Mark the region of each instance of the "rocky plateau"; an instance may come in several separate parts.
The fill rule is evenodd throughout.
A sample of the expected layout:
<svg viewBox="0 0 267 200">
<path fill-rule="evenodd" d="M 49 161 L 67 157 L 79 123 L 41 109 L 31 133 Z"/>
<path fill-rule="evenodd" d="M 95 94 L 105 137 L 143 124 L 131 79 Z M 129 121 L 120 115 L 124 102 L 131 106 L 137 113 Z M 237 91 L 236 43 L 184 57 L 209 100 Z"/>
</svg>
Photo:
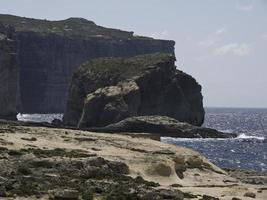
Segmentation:
<svg viewBox="0 0 267 200">
<path fill-rule="evenodd" d="M 28 199 L 54 200 L 58 199 L 89 200 L 173 200 L 191 199 L 214 200 L 220 199 L 225 200 L 235 200 L 239 199 L 248 200 L 253 199 L 265 200 L 267 196 L 266 179 L 266 174 L 244 173 L 236 179 L 235 171 L 225 171 L 219 168 L 195 151 L 186 148 L 165 144 L 145 137 L 102 133 L 96 133 L 87 131 L 53 128 L 23 124 L 19 122 L 0 121 L 0 199 L 6 200 L 13 199 L 21 200 Z M 261 181 L 265 176 L 265 182 L 241 182 L 245 180 L 256 180 L 255 176 L 261 176 Z"/>
</svg>

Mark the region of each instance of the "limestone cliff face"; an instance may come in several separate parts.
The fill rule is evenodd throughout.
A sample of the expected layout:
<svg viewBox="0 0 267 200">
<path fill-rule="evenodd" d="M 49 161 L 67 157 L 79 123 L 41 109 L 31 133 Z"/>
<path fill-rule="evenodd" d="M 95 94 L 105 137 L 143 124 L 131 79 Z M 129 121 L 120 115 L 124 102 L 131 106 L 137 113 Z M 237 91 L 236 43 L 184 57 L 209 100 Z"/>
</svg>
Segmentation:
<svg viewBox="0 0 267 200">
<path fill-rule="evenodd" d="M 135 116 L 156 115 L 168 116 L 176 119 L 180 121 L 188 122 L 195 125 L 202 125 L 204 117 L 204 111 L 202 102 L 201 87 L 192 77 L 176 69 L 174 56 L 169 54 L 155 53 L 157 54 L 150 54 L 133 57 L 127 59 L 121 58 L 104 58 L 92 60 L 82 65 L 73 76 L 66 111 L 64 115 L 64 123 L 71 126 L 88 127 L 96 126 L 100 127 L 117 122 L 127 117 Z"/>
<path fill-rule="evenodd" d="M 16 37 L 18 44 L 18 57 L 20 72 L 20 87 L 21 101 L 20 112 L 27 113 L 43 113 L 64 112 L 68 93 L 69 84 L 73 73 L 82 63 L 93 58 L 104 57 L 128 57 L 148 53 L 161 52 L 174 54 L 174 41 L 155 40 L 151 38 L 134 36 L 132 32 L 106 28 L 98 26 L 93 22 L 84 19 L 76 18 L 72 18 L 60 21 L 55 21 L 39 20 L 19 17 L 8 15 L 0 15 L 0 22 L 14 26 L 16 31 Z"/>
<path fill-rule="evenodd" d="M 11 27 L 7 27 L 0 23 L 0 118 L 9 119 L 16 119 L 17 111 L 17 94 L 18 89 L 17 85 L 18 81 L 18 70 L 16 60 L 16 43 L 13 39 L 14 31 Z"/>
</svg>

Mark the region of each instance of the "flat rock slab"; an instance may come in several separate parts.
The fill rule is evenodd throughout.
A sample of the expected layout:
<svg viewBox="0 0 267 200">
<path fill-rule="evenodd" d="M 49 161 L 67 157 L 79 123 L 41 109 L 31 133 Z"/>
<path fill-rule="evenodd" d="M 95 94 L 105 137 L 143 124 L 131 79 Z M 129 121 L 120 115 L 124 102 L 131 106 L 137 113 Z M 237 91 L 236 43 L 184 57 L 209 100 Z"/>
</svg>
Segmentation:
<svg viewBox="0 0 267 200">
<path fill-rule="evenodd" d="M 127 118 L 117 123 L 109 125 L 105 127 L 97 128 L 93 128 L 89 130 L 100 132 L 118 133 L 122 132 L 131 133 L 150 133 L 165 137 L 188 138 L 228 138 L 237 137 L 236 134 L 225 133 L 218 131 L 214 129 L 199 127 L 191 125 L 187 123 L 180 122 L 175 119 L 165 116 L 140 116 L 134 117 Z"/>
</svg>

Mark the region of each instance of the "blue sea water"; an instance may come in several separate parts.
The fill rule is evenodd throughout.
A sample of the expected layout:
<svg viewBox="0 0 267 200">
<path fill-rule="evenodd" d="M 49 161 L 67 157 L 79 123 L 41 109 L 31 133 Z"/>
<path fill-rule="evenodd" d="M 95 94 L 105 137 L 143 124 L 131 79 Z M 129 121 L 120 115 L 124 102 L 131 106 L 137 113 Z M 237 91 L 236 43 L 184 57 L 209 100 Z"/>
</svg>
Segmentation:
<svg viewBox="0 0 267 200">
<path fill-rule="evenodd" d="M 205 122 L 203 126 L 227 132 L 234 132 L 240 135 L 234 139 L 184 139 L 162 138 L 162 141 L 168 143 L 191 148 L 201 153 L 207 157 L 214 163 L 220 167 L 233 168 L 250 169 L 260 171 L 267 171 L 267 139 L 266 141 L 267 133 L 267 109 L 237 108 L 206 108 Z"/>
<path fill-rule="evenodd" d="M 161 138 L 162 142 L 188 147 L 193 149 L 201 153 L 210 159 L 212 162 L 221 167 L 233 168 L 250 169 L 261 171 L 267 171 L 267 165 L 267 109 L 237 108 L 206 108 L 205 122 L 203 126 L 223 131 L 228 133 L 232 132 L 240 134 L 236 139 L 204 139 L 170 138 L 165 137 Z M 62 119 L 62 114 L 24 114 L 22 115 L 18 115 L 18 119 L 22 121 L 50 122 L 55 118 Z"/>
</svg>

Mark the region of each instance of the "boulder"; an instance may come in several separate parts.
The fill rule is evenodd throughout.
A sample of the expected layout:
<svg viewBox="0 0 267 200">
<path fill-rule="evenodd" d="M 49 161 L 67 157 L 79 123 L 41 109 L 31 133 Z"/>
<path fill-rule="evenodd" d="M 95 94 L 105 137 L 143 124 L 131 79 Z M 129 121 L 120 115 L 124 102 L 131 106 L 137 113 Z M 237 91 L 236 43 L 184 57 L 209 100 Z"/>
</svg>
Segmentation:
<svg viewBox="0 0 267 200">
<path fill-rule="evenodd" d="M 201 199 L 199 200 L 219 200 L 219 198 L 207 195 L 203 195 Z"/>
<path fill-rule="evenodd" d="M 244 198 L 245 197 L 255 198 L 256 196 L 256 194 L 252 192 L 247 192 L 244 194 Z"/>
<path fill-rule="evenodd" d="M 178 190 L 172 190 L 164 189 L 160 189 L 159 194 L 160 192 L 160 196 L 164 199 L 168 199 L 179 200 L 183 200 L 184 198 L 183 192 L 182 192 Z"/>
<path fill-rule="evenodd" d="M 232 200 L 243 200 L 237 197 L 233 197 Z"/>
<path fill-rule="evenodd" d="M 184 138 L 224 138 L 235 137 L 238 135 L 231 133 L 225 133 L 218 131 L 214 129 L 200 127 L 191 125 L 187 123 L 177 121 L 177 120 L 169 117 L 163 116 L 140 116 L 136 117 L 130 117 L 123 120 L 117 123 L 109 125 L 105 127 L 97 128 L 93 128 L 89 130 L 101 132 L 117 133 L 115 132 L 150 133 L 158 134 L 161 136 L 169 137 Z"/>
<path fill-rule="evenodd" d="M 171 117 L 177 120 L 195 125 L 202 125 L 204 118 L 204 112 L 202 100 L 201 87 L 195 79 L 181 71 L 177 70 L 174 64 L 175 58 L 172 54 L 156 53 L 127 58 L 107 58 L 95 59 L 83 64 L 73 75 L 70 87 L 66 111 L 64 115 L 63 121 L 65 125 L 84 127 L 101 127 L 118 122 L 128 117 L 136 116 L 155 115 L 159 115 Z"/>
<path fill-rule="evenodd" d="M 55 126 L 58 126 L 59 127 L 63 125 L 63 124 L 62 120 L 56 118 L 52 120 L 51 124 Z"/>
</svg>

